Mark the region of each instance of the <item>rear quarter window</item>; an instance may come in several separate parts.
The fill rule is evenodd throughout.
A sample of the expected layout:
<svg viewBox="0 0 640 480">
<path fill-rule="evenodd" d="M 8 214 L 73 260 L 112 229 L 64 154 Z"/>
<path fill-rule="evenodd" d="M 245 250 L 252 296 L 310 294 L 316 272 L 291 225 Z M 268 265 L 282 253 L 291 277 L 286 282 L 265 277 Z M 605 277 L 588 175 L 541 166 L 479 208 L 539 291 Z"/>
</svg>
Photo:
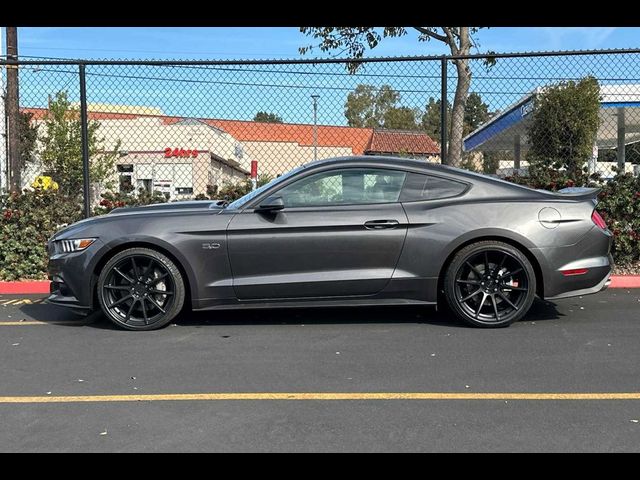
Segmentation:
<svg viewBox="0 0 640 480">
<path fill-rule="evenodd" d="M 413 173 L 408 173 L 400 198 L 400 202 L 405 202 L 440 199 L 454 197 L 463 193 L 468 185 L 464 183 L 435 176 Z"/>
</svg>

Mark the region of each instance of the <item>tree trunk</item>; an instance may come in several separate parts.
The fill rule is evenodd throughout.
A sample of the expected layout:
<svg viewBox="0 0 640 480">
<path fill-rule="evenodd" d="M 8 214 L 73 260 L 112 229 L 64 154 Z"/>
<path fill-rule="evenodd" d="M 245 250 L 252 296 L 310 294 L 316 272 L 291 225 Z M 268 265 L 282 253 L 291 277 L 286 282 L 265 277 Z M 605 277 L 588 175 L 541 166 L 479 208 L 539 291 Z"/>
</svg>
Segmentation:
<svg viewBox="0 0 640 480">
<path fill-rule="evenodd" d="M 454 60 L 457 71 L 457 84 L 452 108 L 447 159 L 448 164 L 454 166 L 458 166 L 462 163 L 463 145 L 464 123 L 465 108 L 471 81 L 471 72 L 468 59 Z"/>
<path fill-rule="evenodd" d="M 446 164 L 459 167 L 462 162 L 464 125 L 465 108 L 471 81 L 471 72 L 468 58 L 458 58 L 453 60 L 457 71 L 457 83 L 451 115 L 451 120 L 449 130 L 449 140 L 446 157 Z M 446 37 L 446 42 L 449 46 L 453 57 L 465 56 L 469 54 L 472 46 L 469 27 L 442 27 Z M 448 99 L 442 99 L 445 103 Z"/>
<path fill-rule="evenodd" d="M 10 191 L 17 193 L 22 191 L 20 148 L 19 123 L 20 118 L 19 101 L 18 67 L 15 65 L 6 65 L 7 75 L 7 87 L 5 106 L 7 119 L 8 149 L 8 160 L 10 184 Z M 8 60 L 18 60 L 17 32 L 17 27 L 6 27 L 6 35 L 7 43 L 6 47 Z"/>
</svg>

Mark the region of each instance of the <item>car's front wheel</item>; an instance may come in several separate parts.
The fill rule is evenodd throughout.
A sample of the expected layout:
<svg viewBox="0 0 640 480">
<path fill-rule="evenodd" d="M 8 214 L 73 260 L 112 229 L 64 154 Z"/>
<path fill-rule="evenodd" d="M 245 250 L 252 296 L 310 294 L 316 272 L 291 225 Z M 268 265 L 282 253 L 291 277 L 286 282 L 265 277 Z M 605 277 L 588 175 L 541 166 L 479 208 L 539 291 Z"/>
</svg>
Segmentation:
<svg viewBox="0 0 640 480">
<path fill-rule="evenodd" d="M 97 290 L 100 307 L 107 318 L 120 327 L 131 330 L 153 330 L 167 325 L 181 310 L 185 299 L 185 288 L 183 278 L 175 263 L 164 254 L 148 248 L 131 248 L 118 253 L 105 264 L 98 278 Z"/>
<path fill-rule="evenodd" d="M 528 258 L 518 249 L 506 243 L 495 241 L 483 241 L 467 246 L 460 250 L 452 260 L 447 269 L 444 280 L 445 296 L 449 305 L 458 318 L 471 325 L 483 327 L 501 327 L 506 326 L 522 318 L 529 310 L 534 300 L 536 292 L 536 279 L 534 270 Z"/>
</svg>

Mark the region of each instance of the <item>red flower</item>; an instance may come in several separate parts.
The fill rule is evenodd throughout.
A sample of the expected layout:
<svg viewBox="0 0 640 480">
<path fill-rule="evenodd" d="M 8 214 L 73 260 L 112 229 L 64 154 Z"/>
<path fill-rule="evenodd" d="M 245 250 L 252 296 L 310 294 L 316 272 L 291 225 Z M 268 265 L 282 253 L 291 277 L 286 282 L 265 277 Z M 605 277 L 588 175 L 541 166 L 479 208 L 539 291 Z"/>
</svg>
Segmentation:
<svg viewBox="0 0 640 480">
<path fill-rule="evenodd" d="M 573 187 L 575 184 L 576 183 L 572 180 L 567 180 L 566 185 L 568 187 Z"/>
<path fill-rule="evenodd" d="M 105 199 L 104 199 L 100 201 L 100 205 L 103 206 L 107 207 L 109 206 L 111 202 L 109 200 Z"/>
<path fill-rule="evenodd" d="M 124 207 L 125 205 L 126 204 L 122 201 L 117 201 L 115 204 L 116 207 Z"/>
<path fill-rule="evenodd" d="M 640 198 L 640 192 L 635 192 L 635 196 L 636 198 Z"/>
<path fill-rule="evenodd" d="M 10 210 L 5 210 L 3 214 L 4 218 L 7 220 L 9 220 L 12 216 L 12 211 Z"/>
</svg>

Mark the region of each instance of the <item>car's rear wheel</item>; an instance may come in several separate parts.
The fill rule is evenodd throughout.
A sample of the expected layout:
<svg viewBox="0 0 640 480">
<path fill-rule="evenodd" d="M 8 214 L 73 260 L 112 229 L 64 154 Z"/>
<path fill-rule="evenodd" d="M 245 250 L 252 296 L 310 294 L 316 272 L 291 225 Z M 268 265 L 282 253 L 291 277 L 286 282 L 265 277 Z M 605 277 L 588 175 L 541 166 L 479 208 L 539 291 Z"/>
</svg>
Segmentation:
<svg viewBox="0 0 640 480">
<path fill-rule="evenodd" d="M 131 248 L 118 253 L 105 264 L 98 278 L 97 288 L 100 307 L 107 318 L 120 327 L 131 330 L 152 330 L 166 326 L 180 311 L 185 301 L 185 290 L 183 278 L 175 263 L 162 253 L 146 248 Z"/>
<path fill-rule="evenodd" d="M 481 327 L 504 327 L 520 319 L 528 312 L 535 298 L 536 282 L 535 272 L 528 258 L 518 249 L 506 243 L 495 241 L 482 241 L 465 247 L 456 254 L 447 268 L 444 281 L 445 296 L 448 304 L 457 317 L 468 324 Z"/>
</svg>

